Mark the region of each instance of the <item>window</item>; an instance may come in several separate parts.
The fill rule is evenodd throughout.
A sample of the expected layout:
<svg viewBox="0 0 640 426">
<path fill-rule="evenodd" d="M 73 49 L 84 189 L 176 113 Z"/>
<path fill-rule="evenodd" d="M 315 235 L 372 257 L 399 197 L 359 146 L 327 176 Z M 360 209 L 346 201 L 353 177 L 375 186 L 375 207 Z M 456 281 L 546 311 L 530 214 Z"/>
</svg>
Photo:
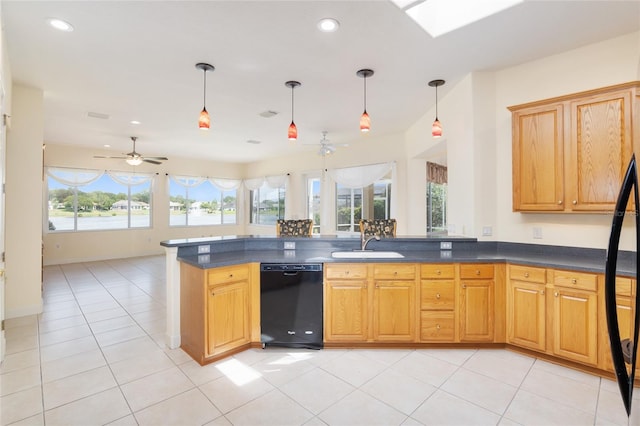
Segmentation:
<svg viewBox="0 0 640 426">
<path fill-rule="evenodd" d="M 47 214 L 49 231 L 78 231 L 147 228 L 151 226 L 151 199 L 153 174 L 135 174 L 123 172 L 109 172 L 74 169 L 50 168 L 47 171 L 47 183 L 48 199 Z"/>
<path fill-rule="evenodd" d="M 318 234 L 320 233 L 321 217 L 321 179 L 316 177 L 307 177 L 307 218 L 313 220 L 313 229 L 312 233 Z"/>
<path fill-rule="evenodd" d="M 447 203 L 447 167 L 438 164 L 427 162 L 427 192 L 426 196 L 427 208 L 427 218 L 426 229 L 428 234 L 441 233 L 447 233 L 446 209 Z"/>
<path fill-rule="evenodd" d="M 265 182 L 258 188 L 250 191 L 250 224 L 275 225 L 278 219 L 284 219 L 285 211 L 285 195 L 286 191 L 284 185 L 277 187 L 271 187 Z"/>
<path fill-rule="evenodd" d="M 201 226 L 231 224 L 237 223 L 236 205 L 237 197 L 237 187 L 240 181 L 217 179 L 210 179 L 199 177 L 170 176 L 169 181 L 169 219 L 170 226 Z"/>
<path fill-rule="evenodd" d="M 390 218 L 391 180 L 389 176 L 375 182 L 371 185 L 361 188 L 350 189 L 340 184 L 336 184 L 336 230 L 346 232 L 360 232 L 359 223 L 360 219 L 386 219 Z"/>
</svg>

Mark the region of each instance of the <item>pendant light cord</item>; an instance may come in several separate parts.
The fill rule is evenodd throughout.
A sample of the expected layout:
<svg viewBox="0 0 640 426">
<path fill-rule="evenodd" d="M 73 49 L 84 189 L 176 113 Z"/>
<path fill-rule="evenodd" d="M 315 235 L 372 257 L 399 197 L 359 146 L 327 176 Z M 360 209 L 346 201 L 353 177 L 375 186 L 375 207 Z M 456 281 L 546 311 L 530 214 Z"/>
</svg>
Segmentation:
<svg viewBox="0 0 640 426">
<path fill-rule="evenodd" d="M 292 118 L 292 124 L 294 121 L 294 87 L 296 87 L 292 85 L 291 88 L 291 105 L 292 105 L 291 109 L 292 113 L 291 112 Z"/>
<path fill-rule="evenodd" d="M 366 74 L 363 79 L 364 81 L 364 112 L 366 112 L 366 92 L 367 94 L 366 87 Z"/>
<path fill-rule="evenodd" d="M 204 81 L 203 98 L 203 109 L 206 110 L 206 72 L 207 72 L 205 68 L 204 73 Z"/>
<path fill-rule="evenodd" d="M 436 120 L 438 120 L 438 86 L 437 84 L 435 88 L 436 90 Z"/>
</svg>

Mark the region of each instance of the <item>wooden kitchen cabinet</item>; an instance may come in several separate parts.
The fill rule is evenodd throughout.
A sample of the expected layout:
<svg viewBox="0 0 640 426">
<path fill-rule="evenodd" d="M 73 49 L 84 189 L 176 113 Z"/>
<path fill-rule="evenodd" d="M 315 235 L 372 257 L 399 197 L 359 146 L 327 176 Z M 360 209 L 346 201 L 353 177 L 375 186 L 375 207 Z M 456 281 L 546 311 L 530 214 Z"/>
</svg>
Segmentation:
<svg viewBox="0 0 640 426">
<path fill-rule="evenodd" d="M 420 340 L 424 342 L 454 342 L 456 338 L 455 316 L 457 303 L 456 298 L 456 264 L 422 264 L 420 268 Z"/>
<path fill-rule="evenodd" d="M 324 270 L 325 277 L 324 288 L 324 341 L 329 342 L 362 342 L 367 340 L 368 334 L 369 311 L 367 271 L 367 264 L 326 264 Z"/>
<path fill-rule="evenodd" d="M 508 343 L 527 348 L 540 351 L 546 351 L 546 304 L 545 299 L 546 269 L 520 265 L 508 265 L 507 304 L 507 339 Z"/>
<path fill-rule="evenodd" d="M 460 264 L 459 305 L 459 333 L 461 342 L 494 342 L 495 303 L 494 264 Z"/>
<path fill-rule="evenodd" d="M 326 342 L 411 342 L 416 340 L 416 266 L 412 264 L 392 263 L 394 264 L 325 264 L 325 322 L 324 330 Z"/>
<path fill-rule="evenodd" d="M 180 304 L 181 348 L 201 364 L 213 361 L 219 357 L 250 346 L 252 338 L 252 329 L 255 328 L 252 322 L 252 302 L 257 296 L 253 294 L 258 286 L 254 285 L 252 268 L 257 268 L 253 263 L 208 269 L 203 269 L 181 262 Z"/>
<path fill-rule="evenodd" d="M 621 340 L 628 339 L 632 339 L 632 324 L 634 312 L 633 307 L 632 300 L 635 296 L 635 280 L 627 277 L 619 277 L 616 278 L 616 309 L 618 317 L 619 332 Z M 603 294 L 599 306 L 601 314 L 599 317 L 600 333 L 598 340 L 600 362 L 600 368 L 613 372 L 614 370 L 611 354 L 610 344 L 606 314 L 606 303 Z M 604 287 L 604 276 L 599 276 L 599 286 Z"/>
<path fill-rule="evenodd" d="M 638 117 L 632 116 L 640 86 L 640 82 L 632 82 L 526 104 L 509 107 L 512 114 L 512 136 L 513 210 L 523 212 L 573 212 L 610 211 L 614 209 L 618 191 L 632 153 L 640 144 L 631 132 Z"/>
<path fill-rule="evenodd" d="M 553 270 L 552 319 L 552 354 L 593 366 L 598 364 L 598 326 L 597 321 L 598 315 L 597 276 L 593 274 L 570 271 Z"/>
</svg>

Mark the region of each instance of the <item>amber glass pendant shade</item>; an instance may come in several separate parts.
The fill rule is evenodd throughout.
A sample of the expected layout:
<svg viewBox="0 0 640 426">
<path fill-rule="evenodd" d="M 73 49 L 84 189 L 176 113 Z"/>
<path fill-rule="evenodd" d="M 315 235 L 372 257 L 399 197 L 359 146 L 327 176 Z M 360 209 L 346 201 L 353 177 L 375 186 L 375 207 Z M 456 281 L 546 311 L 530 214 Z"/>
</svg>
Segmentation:
<svg viewBox="0 0 640 426">
<path fill-rule="evenodd" d="M 297 140 L 298 132 L 297 133 L 297 128 L 294 122 L 292 121 L 288 129 L 288 139 L 292 141 L 293 141 Z"/>
<path fill-rule="evenodd" d="M 369 132 L 371 127 L 371 123 L 370 118 L 368 114 L 365 110 L 361 116 L 360 119 L 360 128 L 361 132 Z"/>
<path fill-rule="evenodd" d="M 440 138 L 442 135 L 442 127 L 440 121 L 436 118 L 432 126 L 432 136 L 435 138 Z"/>
<path fill-rule="evenodd" d="M 199 118 L 198 124 L 200 129 L 207 130 L 210 128 L 210 117 L 206 109 L 206 108 L 201 111 Z"/>
</svg>

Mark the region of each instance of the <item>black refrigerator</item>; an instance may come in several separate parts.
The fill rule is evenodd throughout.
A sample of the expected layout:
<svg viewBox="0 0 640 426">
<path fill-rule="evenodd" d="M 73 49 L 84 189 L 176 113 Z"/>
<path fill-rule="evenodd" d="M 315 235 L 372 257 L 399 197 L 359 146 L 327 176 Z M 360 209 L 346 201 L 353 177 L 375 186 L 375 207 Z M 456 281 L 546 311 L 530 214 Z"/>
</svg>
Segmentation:
<svg viewBox="0 0 640 426">
<path fill-rule="evenodd" d="M 605 297 L 607 324 L 612 357 L 615 373 L 623 403 L 628 417 L 628 425 L 640 425 L 640 400 L 636 394 L 636 400 L 634 405 L 634 392 L 640 392 L 640 388 L 634 384 L 637 378 L 638 340 L 640 325 L 640 288 L 638 284 L 638 248 L 640 248 L 640 229 L 638 175 L 635 154 L 628 165 L 618 197 L 613 217 L 610 237 L 606 256 L 605 279 Z M 625 238 L 635 238 L 635 253 L 625 253 L 625 261 L 629 270 L 633 271 L 634 279 L 629 296 L 629 309 L 623 312 L 618 309 L 616 286 L 616 277 L 618 273 L 618 263 L 623 254 L 619 252 L 620 238 L 624 231 Z M 634 221 L 623 229 L 624 220 Z"/>
</svg>

